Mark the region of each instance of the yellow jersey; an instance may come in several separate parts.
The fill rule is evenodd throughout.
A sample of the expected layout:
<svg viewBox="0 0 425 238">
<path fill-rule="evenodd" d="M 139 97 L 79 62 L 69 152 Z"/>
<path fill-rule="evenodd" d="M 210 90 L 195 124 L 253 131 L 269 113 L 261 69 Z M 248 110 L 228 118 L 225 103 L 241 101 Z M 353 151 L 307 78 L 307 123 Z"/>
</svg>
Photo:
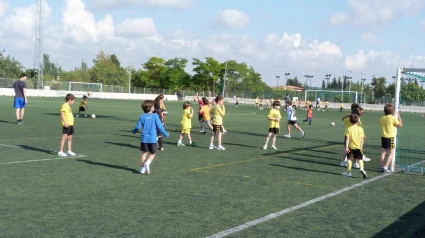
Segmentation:
<svg viewBox="0 0 425 238">
<path fill-rule="evenodd" d="M 61 108 L 61 112 L 63 112 L 65 121 L 67 122 L 67 124 L 71 126 L 74 125 L 74 117 L 72 111 L 72 109 L 68 103 L 64 103 Z M 64 126 L 64 122 L 62 119 L 62 126 Z"/>
<path fill-rule="evenodd" d="M 213 125 L 223 125 L 222 118 L 225 114 L 225 108 L 223 104 L 223 106 L 215 105 L 214 105 L 211 110 L 211 116 L 213 117 L 212 122 Z"/>
<path fill-rule="evenodd" d="M 183 111 L 181 122 L 182 128 L 183 129 L 190 129 L 191 127 L 191 121 L 192 115 L 190 109 L 191 108 L 188 108 Z"/>
<path fill-rule="evenodd" d="M 160 105 L 160 109 L 165 110 L 166 110 L 165 106 L 161 101 Z"/>
<path fill-rule="evenodd" d="M 87 102 L 83 100 L 80 102 L 80 107 L 87 108 Z"/>
<path fill-rule="evenodd" d="M 274 100 L 273 98 L 271 99 L 270 100 L 271 104 L 273 104 Z"/>
<path fill-rule="evenodd" d="M 256 105 L 257 104 L 258 104 L 259 99 L 257 97 L 255 100 Z"/>
<path fill-rule="evenodd" d="M 347 137 L 349 137 L 349 143 L 348 148 L 353 149 L 362 149 L 363 142 L 364 138 L 364 129 L 356 125 L 352 125 L 354 126 L 349 127 L 347 133 Z"/>
<path fill-rule="evenodd" d="M 399 124 L 400 123 L 397 119 L 397 118 L 392 115 L 384 115 L 386 116 L 382 116 L 379 122 L 379 125 L 381 125 L 381 137 L 387 138 L 391 138 L 396 136 L 395 126 Z"/>
<path fill-rule="evenodd" d="M 340 103 L 340 107 L 343 108 L 344 106 L 344 104 L 342 103 Z"/>
<path fill-rule="evenodd" d="M 280 128 L 279 122 L 280 120 L 281 119 L 281 115 L 279 110 L 272 108 L 274 109 L 271 109 L 268 115 L 268 118 L 271 119 L 278 119 L 279 121 L 271 120 L 269 120 L 269 128 Z"/>
<path fill-rule="evenodd" d="M 209 121 L 210 119 L 210 107 L 207 105 L 203 105 L 200 111 L 202 113 L 203 117 L 203 118 L 205 121 Z"/>
<path fill-rule="evenodd" d="M 329 102 L 327 100 L 325 103 L 325 106 L 328 106 L 329 104 Z"/>
<path fill-rule="evenodd" d="M 350 117 L 346 117 L 344 120 L 345 128 L 344 136 L 347 136 L 348 128 L 349 128 L 353 125 L 352 124 L 350 121 Z M 358 126 L 362 128 L 362 123 L 360 119 L 360 117 L 358 117 L 358 121 L 357 126 Z"/>
</svg>

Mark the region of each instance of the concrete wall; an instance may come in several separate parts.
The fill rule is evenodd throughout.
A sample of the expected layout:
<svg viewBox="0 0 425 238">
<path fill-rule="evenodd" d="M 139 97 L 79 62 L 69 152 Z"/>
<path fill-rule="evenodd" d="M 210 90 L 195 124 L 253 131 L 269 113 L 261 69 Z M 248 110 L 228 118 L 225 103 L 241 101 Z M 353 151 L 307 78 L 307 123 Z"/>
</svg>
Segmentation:
<svg viewBox="0 0 425 238">
<path fill-rule="evenodd" d="M 156 98 L 157 94 L 139 94 L 117 93 L 106 93 L 92 92 L 91 98 L 112 99 L 118 99 L 141 100 L 145 100 L 150 99 L 152 100 Z M 68 93 L 72 93 L 78 98 L 83 97 L 81 96 L 87 95 L 87 92 L 75 91 L 67 91 L 47 90 L 27 89 L 27 97 L 64 97 Z M 0 88 L 0 96 L 14 96 L 15 94 L 13 88 Z M 174 101 L 178 100 L 177 95 L 164 95 L 166 101 L 167 100 Z"/>
</svg>

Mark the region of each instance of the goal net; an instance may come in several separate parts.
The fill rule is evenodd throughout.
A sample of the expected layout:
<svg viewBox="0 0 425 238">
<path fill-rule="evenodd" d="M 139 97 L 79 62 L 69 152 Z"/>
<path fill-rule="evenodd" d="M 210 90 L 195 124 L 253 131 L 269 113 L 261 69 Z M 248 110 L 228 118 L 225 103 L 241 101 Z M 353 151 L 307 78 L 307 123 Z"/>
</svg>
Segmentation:
<svg viewBox="0 0 425 238">
<path fill-rule="evenodd" d="M 397 135 L 395 139 L 396 152 L 393 158 L 391 166 L 392 168 L 406 173 L 423 174 L 425 169 L 425 118 L 422 117 L 422 113 L 401 113 L 401 116 L 403 127 L 397 130 Z M 403 105 L 412 104 L 411 100 L 424 100 L 419 98 L 416 99 L 408 98 L 408 89 L 403 87 L 410 87 L 401 81 L 401 77 L 412 77 L 416 79 L 420 82 L 425 82 L 425 69 L 403 68 L 399 68 L 397 71 L 397 76 L 395 98 L 396 115 L 400 109 L 406 107 Z M 419 107 L 415 106 L 408 111 L 418 111 Z M 405 101 L 410 100 L 410 103 Z"/>
<path fill-rule="evenodd" d="M 337 102 L 352 103 L 356 102 L 357 103 L 360 99 L 357 91 L 342 91 L 320 90 L 305 90 L 304 100 L 308 100 L 312 102 L 317 102 L 315 101 L 319 98 L 321 99 L 319 100 L 323 102 L 327 100 L 330 102 Z"/>
<path fill-rule="evenodd" d="M 68 92 L 69 91 L 76 92 L 74 91 L 86 92 L 90 90 L 92 92 L 97 92 L 101 93 L 102 91 L 102 84 L 100 83 L 93 83 L 75 82 L 69 82 Z"/>
</svg>

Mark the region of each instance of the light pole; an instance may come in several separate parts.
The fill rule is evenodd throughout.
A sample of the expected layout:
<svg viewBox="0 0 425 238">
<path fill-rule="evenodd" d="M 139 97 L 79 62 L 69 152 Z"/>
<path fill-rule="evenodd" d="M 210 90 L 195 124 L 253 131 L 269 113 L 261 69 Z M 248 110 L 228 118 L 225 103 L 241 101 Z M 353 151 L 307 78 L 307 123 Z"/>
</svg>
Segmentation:
<svg viewBox="0 0 425 238">
<path fill-rule="evenodd" d="M 394 85 L 396 82 L 396 76 L 392 76 L 392 77 L 394 81 Z"/>
<path fill-rule="evenodd" d="M 290 73 L 285 73 L 286 80 L 288 80 L 288 75 L 289 77 Z"/>
<path fill-rule="evenodd" d="M 225 90 L 225 85 L 227 77 L 227 59 L 226 61 L 225 68 L 225 72 L 223 82 L 223 86 L 222 95 L 223 99 L 225 95 L 224 96 Z"/>
<path fill-rule="evenodd" d="M 280 76 L 275 76 L 277 80 L 277 90 L 278 88 Z"/>
<path fill-rule="evenodd" d="M 331 75 L 332 74 L 326 74 L 326 78 L 325 78 L 327 82 L 327 88 L 329 88 L 330 84 L 329 83 Z"/>
<path fill-rule="evenodd" d="M 366 80 L 366 78 L 361 78 L 362 83 L 361 87 L 362 85 L 361 90 L 361 102 L 363 102 L 364 104 L 363 95 L 363 91 L 364 83 Z"/>
<path fill-rule="evenodd" d="M 131 76 L 132 66 L 128 66 L 130 67 L 127 67 L 127 71 L 129 75 L 128 92 L 130 95 L 131 91 Z"/>
<path fill-rule="evenodd" d="M 306 84 L 310 78 L 310 84 L 309 88 L 311 89 L 311 78 L 313 78 L 313 76 L 309 75 L 304 75 L 306 78 Z"/>
</svg>

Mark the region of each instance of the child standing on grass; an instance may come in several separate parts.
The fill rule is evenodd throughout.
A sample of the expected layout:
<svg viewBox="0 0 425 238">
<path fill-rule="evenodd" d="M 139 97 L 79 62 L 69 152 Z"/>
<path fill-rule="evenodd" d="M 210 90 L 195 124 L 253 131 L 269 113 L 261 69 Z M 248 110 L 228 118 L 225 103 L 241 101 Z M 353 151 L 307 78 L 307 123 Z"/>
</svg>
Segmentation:
<svg viewBox="0 0 425 238">
<path fill-rule="evenodd" d="M 141 139 L 140 150 L 142 151 L 140 173 L 150 175 L 150 164 L 154 159 L 156 154 L 157 148 L 157 130 L 159 130 L 165 138 L 168 138 L 168 134 L 165 130 L 160 120 L 158 115 L 153 113 L 154 109 L 154 101 L 150 100 L 145 100 L 141 106 L 144 112 L 140 117 L 134 129 L 132 129 L 133 135 L 141 129 L 142 129 L 141 135 Z M 148 160 L 146 161 L 148 151 L 150 154 Z"/>
<path fill-rule="evenodd" d="M 395 150 L 394 139 L 396 135 L 395 127 L 402 127 L 402 121 L 399 113 L 397 118 L 393 116 L 394 112 L 394 104 L 385 104 L 384 110 L 385 116 L 382 116 L 378 124 L 381 125 L 381 142 L 382 146 L 381 153 L 381 171 L 385 173 L 389 173 L 393 171 L 388 168 L 393 158 L 394 152 Z M 385 163 L 385 156 L 388 149 L 390 149 L 390 154 L 389 152 L 387 160 Z"/>
<path fill-rule="evenodd" d="M 309 125 L 312 125 L 312 117 L 313 109 L 313 105 L 309 105 L 309 107 L 307 111 L 307 118 L 304 120 L 302 121 L 305 122 L 309 121 Z"/>
<path fill-rule="evenodd" d="M 161 108 L 160 99 L 159 101 L 157 97 L 154 102 L 154 109 L 153 113 L 158 115 L 159 118 L 163 126 L 164 126 L 164 116 L 163 111 Z M 157 130 L 157 135 L 158 149 L 159 151 L 163 151 L 164 149 L 163 144 L 163 140 L 161 132 L 158 128 Z"/>
<path fill-rule="evenodd" d="M 74 156 L 76 155 L 72 150 L 72 136 L 74 133 L 74 117 L 72 112 L 71 105 L 74 104 L 75 99 L 75 95 L 68 93 L 65 98 L 66 102 L 62 105 L 60 114 L 62 123 L 62 131 L 63 133 L 62 138 L 60 144 L 60 149 L 57 156 L 66 157 L 67 155 Z M 63 152 L 64 145 L 67 140 L 68 148 L 67 154 Z"/>
<path fill-rule="evenodd" d="M 280 110 L 279 112 L 280 106 L 280 102 L 276 101 L 275 101 L 272 106 L 273 107 L 270 111 L 268 116 L 269 124 L 269 132 L 267 137 L 266 142 L 263 148 L 265 151 L 267 148 L 267 147 L 270 137 L 273 135 L 272 147 L 270 148 L 277 150 L 276 146 L 275 145 L 277 133 L 278 135 L 280 132 L 280 127 L 279 123 L 281 118 Z"/>
<path fill-rule="evenodd" d="M 237 107 L 239 105 L 240 97 L 241 96 L 237 96 L 236 101 L 235 107 Z"/>
<path fill-rule="evenodd" d="M 344 107 L 344 105 L 342 101 L 340 103 L 340 112 L 342 112 Z"/>
<path fill-rule="evenodd" d="M 186 146 L 182 142 L 184 135 L 187 135 L 187 137 L 190 143 L 190 146 L 195 146 L 195 143 L 192 141 L 190 133 L 191 125 L 191 120 L 193 116 L 193 110 L 190 102 L 185 102 L 183 105 L 183 112 L 181 122 L 182 127 L 181 134 L 179 140 L 177 144 L 179 146 Z"/>
<path fill-rule="evenodd" d="M 222 136 L 224 128 L 223 127 L 223 119 L 222 119 L 225 114 L 225 108 L 223 102 L 223 98 L 222 96 L 218 96 L 214 99 L 215 103 L 211 110 L 211 114 L 213 118 L 212 120 L 213 132 L 211 138 L 209 149 L 225 150 L 225 149 L 222 145 Z M 218 147 L 214 147 L 214 139 L 217 134 L 218 138 Z"/>
<path fill-rule="evenodd" d="M 201 115 L 202 115 L 201 124 L 201 128 L 203 128 L 203 134 L 206 134 L 206 132 L 205 128 L 204 123 L 206 123 L 208 127 L 212 130 L 213 130 L 213 128 L 210 121 L 211 120 L 210 116 L 210 112 L 209 101 L 204 96 L 202 99 L 202 105 L 203 105 L 200 111 Z"/>
<path fill-rule="evenodd" d="M 347 171 L 341 174 L 344 176 L 352 177 L 351 171 L 352 165 L 354 160 L 358 160 L 360 167 L 360 172 L 363 176 L 363 178 L 367 178 L 367 175 L 364 169 L 363 157 L 362 152 L 363 154 L 364 133 L 363 129 L 357 125 L 359 120 L 358 115 L 351 114 L 349 118 L 352 125 L 348 129 L 346 137 L 345 146 L 345 152 L 348 154 L 349 158 L 347 161 Z"/>
<path fill-rule="evenodd" d="M 88 109 L 87 98 L 88 97 L 84 95 L 83 98 L 84 99 L 80 102 L 78 114 L 77 113 L 76 117 L 79 117 L 80 113 L 80 112 L 84 112 L 84 116 L 87 117 L 86 112 Z"/>
<path fill-rule="evenodd" d="M 293 127 L 295 128 L 301 132 L 302 137 L 303 139 L 305 135 L 305 131 L 304 131 L 297 125 L 295 111 L 292 107 L 292 101 L 289 99 L 290 100 L 286 101 L 286 107 L 288 118 L 288 122 L 287 126 L 288 134 L 284 135 L 286 137 L 291 138 L 291 125 L 295 126 Z"/>
</svg>

